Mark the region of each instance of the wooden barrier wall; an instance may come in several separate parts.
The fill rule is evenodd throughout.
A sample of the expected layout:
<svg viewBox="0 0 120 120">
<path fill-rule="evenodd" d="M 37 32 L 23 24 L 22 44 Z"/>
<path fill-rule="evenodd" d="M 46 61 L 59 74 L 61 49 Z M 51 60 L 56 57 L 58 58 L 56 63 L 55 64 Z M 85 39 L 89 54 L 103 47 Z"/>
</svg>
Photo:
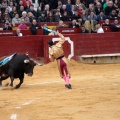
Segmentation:
<svg viewBox="0 0 120 120">
<path fill-rule="evenodd" d="M 69 35 L 71 34 L 65 34 L 65 36 L 67 40 L 63 46 L 65 53 L 65 55 L 68 57 L 71 53 L 73 59 L 77 60 L 80 55 L 87 55 L 100 54 L 119 53 L 120 53 L 120 34 L 118 33 L 113 33 L 109 32 L 111 33 L 95 34 L 75 34 Z M 16 52 L 19 53 L 26 53 L 28 52 L 30 56 L 31 57 L 35 58 L 44 57 L 45 63 L 49 62 L 49 58 L 47 41 L 51 39 L 57 40 L 60 38 L 57 36 L 49 36 L 35 35 L 37 36 L 33 36 L 15 37 L 1 37 L 0 40 L 0 57 L 5 56 L 12 54 Z M 73 43 L 73 47 L 72 45 Z"/>
</svg>

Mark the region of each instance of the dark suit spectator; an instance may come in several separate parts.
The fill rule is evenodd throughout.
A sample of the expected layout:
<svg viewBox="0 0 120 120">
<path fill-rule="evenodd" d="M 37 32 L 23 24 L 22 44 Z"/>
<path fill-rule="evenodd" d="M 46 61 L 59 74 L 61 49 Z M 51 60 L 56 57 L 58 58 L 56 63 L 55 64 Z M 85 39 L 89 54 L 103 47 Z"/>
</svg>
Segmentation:
<svg viewBox="0 0 120 120">
<path fill-rule="evenodd" d="M 81 32 L 79 33 L 89 33 L 89 31 L 83 26 L 81 26 Z"/>
<path fill-rule="evenodd" d="M 16 7 L 17 6 L 13 6 L 12 10 L 9 14 L 11 18 L 11 19 L 15 17 L 16 14 L 18 14 Z"/>
<path fill-rule="evenodd" d="M 103 22 L 102 26 L 110 26 L 111 24 L 110 25 L 110 20 L 108 19 L 106 19 L 104 23 Z"/>
<path fill-rule="evenodd" d="M 3 26 L 3 30 L 12 30 L 12 26 L 10 22 L 7 20 L 6 20 L 4 25 Z"/>
<path fill-rule="evenodd" d="M 46 17 L 46 22 L 54 22 L 54 18 L 53 13 L 51 10 L 48 14 L 47 19 Z"/>
<path fill-rule="evenodd" d="M 33 19 L 36 19 L 32 12 L 28 12 L 28 15 L 30 23 L 32 23 Z"/>
<path fill-rule="evenodd" d="M 57 10 L 54 15 L 54 22 L 59 22 L 60 20 L 60 11 Z"/>
<path fill-rule="evenodd" d="M 47 17 L 50 11 L 50 7 L 48 3 L 47 5 L 46 3 L 44 11 L 46 17 Z"/>
<path fill-rule="evenodd" d="M 69 28 L 79 28 L 79 25 L 75 19 L 73 20 L 72 21 L 69 25 Z"/>
<path fill-rule="evenodd" d="M 17 11 L 19 11 L 20 10 L 20 6 L 23 6 L 23 1 L 21 0 L 19 0 L 19 4 L 17 6 Z"/>
<path fill-rule="evenodd" d="M 112 23 L 110 27 L 113 32 L 115 32 L 120 31 L 120 25 L 118 19 L 116 19 L 115 18 L 114 23 Z"/>
<path fill-rule="evenodd" d="M 19 17 L 21 18 L 22 17 L 22 13 L 24 10 L 24 6 L 20 6 L 20 10 L 18 10 Z"/>
<path fill-rule="evenodd" d="M 38 29 L 42 29 L 40 25 L 39 25 L 35 19 L 33 19 L 33 21 L 31 25 L 30 24 L 30 29 L 33 35 L 36 35 L 37 33 L 37 32 Z"/>
<path fill-rule="evenodd" d="M 7 0 L 3 0 L 1 4 L 1 9 L 2 13 L 4 13 L 6 8 L 8 7 L 8 3 Z"/>
<path fill-rule="evenodd" d="M 98 21 L 102 20 L 106 20 L 107 17 L 106 16 L 102 10 L 98 16 L 97 14 L 97 19 Z"/>
<path fill-rule="evenodd" d="M 67 5 L 63 4 L 61 9 L 60 10 L 61 15 L 63 15 L 66 10 L 67 12 L 66 6 Z"/>
<path fill-rule="evenodd" d="M 30 8 L 26 11 L 28 12 L 32 12 L 32 13 L 35 17 L 36 19 L 37 17 L 37 13 L 34 9 L 34 5 L 30 5 Z"/>
<path fill-rule="evenodd" d="M 118 16 L 116 10 L 112 10 L 108 18 L 111 20 L 113 20 L 117 19 Z"/>
<path fill-rule="evenodd" d="M 102 7 L 100 2 L 97 2 L 95 9 L 96 16 L 97 15 L 99 15 L 102 10 Z"/>
<path fill-rule="evenodd" d="M 112 1 L 110 1 L 109 0 L 108 5 L 105 9 L 105 15 L 108 16 L 109 16 L 112 11 L 112 10 L 116 10 L 116 6 L 115 8 L 114 5 Z"/>
<path fill-rule="evenodd" d="M 38 17 L 38 22 L 46 22 L 47 18 L 46 20 L 45 12 L 42 12 L 41 16 Z"/>
<path fill-rule="evenodd" d="M 70 17 L 68 16 L 67 11 L 64 11 L 64 12 L 61 18 L 59 18 L 63 21 L 70 21 Z"/>
</svg>

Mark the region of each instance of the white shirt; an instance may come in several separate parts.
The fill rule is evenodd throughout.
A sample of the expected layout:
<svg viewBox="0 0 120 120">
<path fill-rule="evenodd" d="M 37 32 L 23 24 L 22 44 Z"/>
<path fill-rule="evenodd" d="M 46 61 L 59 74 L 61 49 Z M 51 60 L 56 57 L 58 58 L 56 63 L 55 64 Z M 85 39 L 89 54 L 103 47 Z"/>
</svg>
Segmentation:
<svg viewBox="0 0 120 120">
<path fill-rule="evenodd" d="M 97 33 L 104 33 L 104 32 L 103 28 L 99 28 L 98 30 L 97 28 Z"/>
<path fill-rule="evenodd" d="M 22 33 L 19 33 L 18 36 L 23 36 Z"/>
</svg>

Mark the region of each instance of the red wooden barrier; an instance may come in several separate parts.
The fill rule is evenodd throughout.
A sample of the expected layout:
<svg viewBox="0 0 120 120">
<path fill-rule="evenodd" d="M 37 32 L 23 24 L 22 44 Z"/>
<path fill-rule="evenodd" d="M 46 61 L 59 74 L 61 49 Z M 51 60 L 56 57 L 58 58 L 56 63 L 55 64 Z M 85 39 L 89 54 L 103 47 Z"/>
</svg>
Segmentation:
<svg viewBox="0 0 120 120">
<path fill-rule="evenodd" d="M 63 44 L 63 48 L 65 52 L 65 56 L 77 60 L 78 56 L 82 55 L 86 55 L 103 54 L 120 53 L 120 35 L 119 33 L 111 32 L 106 32 L 108 33 L 98 34 L 97 33 L 91 34 L 75 34 L 71 35 L 66 34 L 65 37 L 66 37 L 66 41 L 64 45 Z M 28 52 L 30 56 L 31 57 L 36 58 L 40 57 L 44 57 L 46 64 L 49 60 L 48 47 L 47 42 L 50 38 L 51 39 L 56 42 L 57 40 L 58 42 L 59 38 L 58 36 L 47 36 L 38 35 L 34 36 L 30 36 L 18 37 L 11 36 L 13 37 L 1 37 L 0 40 L 0 57 L 9 55 L 16 52 L 20 53 L 24 53 Z"/>
<path fill-rule="evenodd" d="M 10 37 L 1 37 L 0 40 L 0 57 L 9 55 L 16 52 L 17 53 L 28 53 L 30 57 L 36 58 L 40 57 L 44 57 L 44 51 L 43 40 L 43 36 L 34 36 L 30 37 L 32 36 L 16 37 L 12 36 Z"/>
<path fill-rule="evenodd" d="M 1 30 L 0 33 L 0 37 L 7 36 L 14 36 L 16 34 L 16 30 Z M 32 35 L 31 31 L 29 30 L 21 30 L 21 32 L 23 35 L 24 36 L 28 35 Z M 37 35 L 43 35 L 43 30 L 42 29 L 38 29 L 37 32 L 36 36 Z"/>
</svg>

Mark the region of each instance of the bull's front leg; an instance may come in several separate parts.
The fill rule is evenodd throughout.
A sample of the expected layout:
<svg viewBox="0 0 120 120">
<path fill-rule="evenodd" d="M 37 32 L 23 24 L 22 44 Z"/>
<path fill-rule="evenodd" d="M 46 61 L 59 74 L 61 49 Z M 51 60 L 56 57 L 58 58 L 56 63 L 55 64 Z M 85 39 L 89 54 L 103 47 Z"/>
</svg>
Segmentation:
<svg viewBox="0 0 120 120">
<path fill-rule="evenodd" d="M 14 73 L 12 69 L 9 70 L 9 74 L 11 81 L 10 86 L 14 87 L 13 86 L 14 76 Z"/>
<path fill-rule="evenodd" d="M 18 83 L 15 87 L 17 90 L 21 85 L 23 83 L 24 77 L 24 73 L 21 77 L 19 77 L 20 80 L 19 85 Z"/>
<path fill-rule="evenodd" d="M 13 85 L 14 77 L 12 76 L 10 76 L 11 81 L 10 86 L 13 87 Z"/>
</svg>

